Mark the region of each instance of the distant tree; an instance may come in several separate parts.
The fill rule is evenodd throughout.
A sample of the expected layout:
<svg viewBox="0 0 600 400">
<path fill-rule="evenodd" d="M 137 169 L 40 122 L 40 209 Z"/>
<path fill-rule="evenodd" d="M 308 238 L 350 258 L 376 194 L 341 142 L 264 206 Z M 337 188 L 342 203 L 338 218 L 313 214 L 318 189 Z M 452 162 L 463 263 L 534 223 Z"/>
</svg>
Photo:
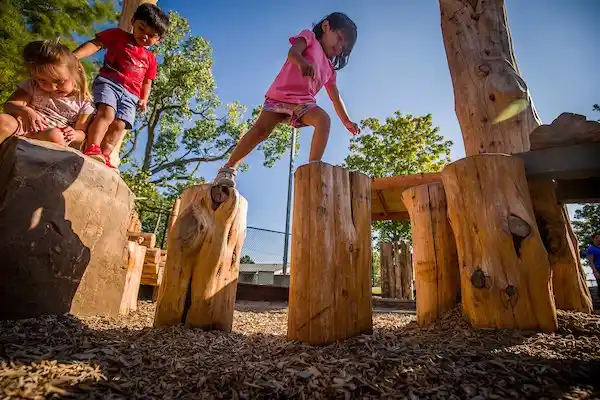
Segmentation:
<svg viewBox="0 0 600 400">
<path fill-rule="evenodd" d="M 243 255 L 240 260 L 240 263 L 243 264 L 255 264 L 255 263 L 251 257 L 247 255 Z"/>
<path fill-rule="evenodd" d="M 22 48 L 30 41 L 41 39 L 55 39 L 59 38 L 71 48 L 75 47 L 74 36 L 90 36 L 99 24 L 110 23 L 116 21 L 117 13 L 114 0 L 0 0 L 0 103 L 4 102 L 16 88 L 16 84 L 25 77 L 21 59 Z M 95 66 L 90 62 L 83 63 L 89 72 L 95 70 Z"/>
<path fill-rule="evenodd" d="M 450 159 L 450 149 L 453 143 L 439 134 L 439 128 L 432 125 L 432 114 L 418 117 L 403 114 L 397 110 L 392 117 L 388 117 L 383 123 L 375 118 L 369 118 L 361 122 L 362 128 L 368 132 L 351 138 L 350 149 L 351 154 L 345 158 L 345 165 L 352 170 L 359 171 L 373 177 L 382 177 L 440 171 Z M 396 241 L 402 239 L 410 239 L 410 223 L 406 221 L 374 221 L 373 226 L 374 233 L 379 241 Z"/>
</svg>

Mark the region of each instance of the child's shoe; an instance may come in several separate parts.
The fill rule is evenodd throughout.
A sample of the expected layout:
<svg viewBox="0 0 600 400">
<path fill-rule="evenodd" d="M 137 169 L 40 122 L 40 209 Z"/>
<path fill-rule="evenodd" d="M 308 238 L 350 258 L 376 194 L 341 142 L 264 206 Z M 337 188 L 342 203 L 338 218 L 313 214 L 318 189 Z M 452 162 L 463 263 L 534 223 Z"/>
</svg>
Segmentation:
<svg viewBox="0 0 600 400">
<path fill-rule="evenodd" d="M 103 154 L 103 160 L 105 161 L 105 165 L 112 169 L 116 169 L 117 167 L 111 164 L 110 160 L 110 156 L 105 154 Z"/>
<path fill-rule="evenodd" d="M 84 151 L 84 155 L 88 156 L 104 163 L 105 163 L 105 159 L 103 154 L 102 153 L 100 146 L 93 144 L 88 146 L 87 146 Z"/>
<path fill-rule="evenodd" d="M 230 167 L 223 167 L 219 169 L 218 173 L 213 182 L 213 186 L 219 186 L 230 187 L 235 188 L 236 185 L 235 180 L 237 174 L 235 169 Z"/>
</svg>

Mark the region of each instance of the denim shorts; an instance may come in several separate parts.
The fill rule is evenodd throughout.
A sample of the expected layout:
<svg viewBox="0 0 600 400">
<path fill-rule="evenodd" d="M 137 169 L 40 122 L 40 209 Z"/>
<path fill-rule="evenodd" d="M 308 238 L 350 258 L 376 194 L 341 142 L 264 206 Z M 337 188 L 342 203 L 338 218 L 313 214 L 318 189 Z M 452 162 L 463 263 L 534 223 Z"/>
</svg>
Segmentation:
<svg viewBox="0 0 600 400">
<path fill-rule="evenodd" d="M 139 98 L 125 89 L 124 87 L 108 79 L 101 76 L 97 76 L 93 83 L 93 97 L 96 104 L 105 104 L 113 108 L 116 112 L 115 117 L 125 122 L 126 124 L 126 129 L 131 129 L 135 120 L 136 112 Z"/>
</svg>

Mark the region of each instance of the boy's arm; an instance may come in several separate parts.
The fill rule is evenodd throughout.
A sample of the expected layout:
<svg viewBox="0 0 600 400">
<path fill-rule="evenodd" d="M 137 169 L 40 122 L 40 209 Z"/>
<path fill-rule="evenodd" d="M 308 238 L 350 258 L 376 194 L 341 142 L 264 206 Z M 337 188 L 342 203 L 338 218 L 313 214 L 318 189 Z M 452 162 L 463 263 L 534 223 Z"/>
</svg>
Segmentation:
<svg viewBox="0 0 600 400">
<path fill-rule="evenodd" d="M 98 52 L 102 48 L 102 44 L 96 39 L 91 40 L 86 42 L 80 46 L 73 52 L 78 59 L 86 58 Z"/>
<path fill-rule="evenodd" d="M 344 103 L 341 97 L 338 89 L 336 83 L 332 83 L 326 86 L 326 90 L 333 104 L 335 110 L 337 114 L 341 121 L 344 125 L 351 133 L 356 134 L 360 133 L 360 129 L 357 124 L 351 121 L 349 117 Z"/>
<path fill-rule="evenodd" d="M 152 84 L 152 80 L 147 78 L 146 78 L 142 87 L 141 92 L 140 100 L 139 101 L 138 106 L 142 112 L 146 112 L 148 100 L 150 95 Z"/>
</svg>

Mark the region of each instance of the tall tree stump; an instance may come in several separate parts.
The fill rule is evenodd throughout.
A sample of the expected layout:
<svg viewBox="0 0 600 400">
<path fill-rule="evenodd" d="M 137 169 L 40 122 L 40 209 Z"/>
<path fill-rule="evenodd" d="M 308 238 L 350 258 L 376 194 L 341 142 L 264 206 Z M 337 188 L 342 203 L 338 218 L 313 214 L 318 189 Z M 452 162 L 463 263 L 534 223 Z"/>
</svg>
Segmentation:
<svg viewBox="0 0 600 400">
<path fill-rule="evenodd" d="M 247 208 L 247 201 L 234 189 L 214 188 L 209 184 L 190 186 L 182 195 L 181 210 L 169 235 L 168 242 L 168 251 L 163 280 L 159 290 L 154 325 L 156 327 L 176 325 L 183 322 L 184 326 L 230 331 L 232 326 L 239 268 L 240 254 L 245 237 Z"/>
<path fill-rule="evenodd" d="M 560 309 L 591 313 L 593 309 L 592 299 L 586 282 L 579 258 L 573 259 L 572 254 L 578 252 L 577 242 L 573 240 L 568 228 L 570 222 L 564 206 L 559 205 L 554 190 L 552 181 L 542 181 L 529 181 L 529 189 L 537 222 L 543 242 L 549 254 L 549 258 L 552 269 L 552 284 L 556 307 Z"/>
<path fill-rule="evenodd" d="M 460 296 L 460 282 L 458 260 L 456 244 L 447 216 L 447 207 L 443 184 L 435 183 L 420 185 L 403 191 L 402 197 L 410 216 L 413 240 L 413 253 L 415 269 L 417 320 L 420 326 L 427 326 L 433 323 L 445 313 L 453 308 L 458 304 Z"/>
<path fill-rule="evenodd" d="M 410 246 L 405 241 L 396 241 L 394 242 L 382 242 L 380 245 L 380 279 L 382 286 L 382 298 L 394 298 L 406 300 L 414 300 L 413 287 L 413 274 L 412 257 L 410 251 Z"/>
<path fill-rule="evenodd" d="M 287 337 L 291 340 L 298 340 L 312 344 L 324 344 L 352 337 L 362 333 L 372 333 L 371 284 L 371 204 L 370 179 L 365 175 L 323 163 L 316 162 L 300 166 L 295 173 L 291 256 L 289 308 Z"/>
<path fill-rule="evenodd" d="M 550 264 L 535 221 L 534 211 L 529 195 L 523 162 L 519 158 L 498 154 L 487 154 L 464 158 L 446 166 L 442 172 L 442 178 L 447 198 L 449 219 L 456 239 L 460 265 L 461 293 L 463 311 L 472 325 L 479 328 L 502 328 L 537 329 L 551 333 L 557 329 L 556 310 L 551 290 L 551 273 Z"/>
<path fill-rule="evenodd" d="M 461 128 L 467 156 L 485 153 L 515 153 L 529 151 L 531 147 L 530 134 L 537 148 L 554 145 L 561 139 L 549 140 L 551 136 L 564 136 L 571 140 L 575 137 L 588 139 L 595 136 L 593 124 L 583 123 L 582 118 L 565 115 L 558 118 L 553 124 L 536 133 L 540 120 L 535 109 L 527 84 L 521 75 L 516 60 L 504 0 L 485 1 L 481 0 L 440 0 L 442 34 L 455 96 L 455 110 Z M 578 252 L 568 246 L 554 246 L 547 243 L 566 243 L 572 232 L 572 226 L 564 218 L 562 227 L 557 226 L 549 231 L 546 239 L 547 249 L 551 257 L 552 269 L 575 275 L 562 281 L 553 289 L 561 299 L 556 305 L 568 304 L 569 309 L 587 295 L 584 287 L 576 294 L 572 285 L 563 288 L 562 282 L 577 282 L 579 258 Z M 563 217 L 557 206 L 545 207 L 554 196 L 553 192 L 537 187 L 532 198 L 536 211 L 536 219 L 546 224 L 551 223 L 558 224 Z M 579 133 L 573 135 L 566 133 L 568 125 Z M 537 210 L 544 210 L 544 214 L 537 214 Z M 564 303 L 564 297 L 573 297 Z"/>
<path fill-rule="evenodd" d="M 118 174 L 75 150 L 40 141 L 11 137 L 0 145 L 0 319 L 11 319 L 35 317 L 41 314 L 63 314 L 69 312 L 78 316 L 95 315 L 118 316 L 126 280 L 127 242 L 126 234 L 135 197 Z"/>
</svg>

